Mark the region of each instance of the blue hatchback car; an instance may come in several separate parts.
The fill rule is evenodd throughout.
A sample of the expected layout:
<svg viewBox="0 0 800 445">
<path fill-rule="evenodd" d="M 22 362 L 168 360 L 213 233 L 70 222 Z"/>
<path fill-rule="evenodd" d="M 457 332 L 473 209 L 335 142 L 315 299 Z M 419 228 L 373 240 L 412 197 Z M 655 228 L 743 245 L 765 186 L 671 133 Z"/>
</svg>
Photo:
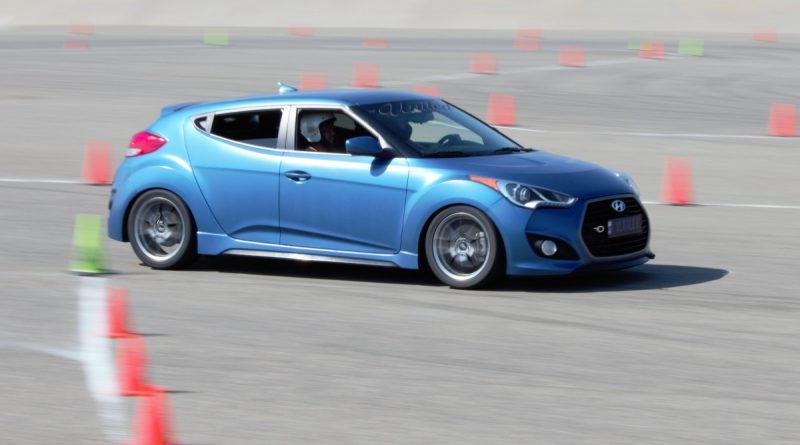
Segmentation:
<svg viewBox="0 0 800 445">
<path fill-rule="evenodd" d="M 634 183 L 627 175 L 585 162 L 523 147 L 467 112 L 439 98 L 399 91 L 354 90 L 300 91 L 282 85 L 280 94 L 213 102 L 179 104 L 165 107 L 150 128 L 135 135 L 113 181 L 108 222 L 109 237 L 130 243 L 142 263 L 159 270 L 184 266 L 200 255 L 240 255 L 361 264 L 415 269 L 428 267 L 443 283 L 458 288 L 476 288 L 501 275 L 559 275 L 580 271 L 621 269 L 639 265 L 654 257 L 649 248 L 650 225 Z"/>
</svg>

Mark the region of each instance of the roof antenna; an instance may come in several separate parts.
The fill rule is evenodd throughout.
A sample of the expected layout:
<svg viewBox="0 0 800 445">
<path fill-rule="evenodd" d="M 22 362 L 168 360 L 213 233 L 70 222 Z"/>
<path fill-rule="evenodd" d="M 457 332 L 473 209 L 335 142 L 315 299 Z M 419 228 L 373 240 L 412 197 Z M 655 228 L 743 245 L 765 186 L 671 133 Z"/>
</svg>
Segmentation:
<svg viewBox="0 0 800 445">
<path fill-rule="evenodd" d="M 278 85 L 279 93 L 281 95 L 286 93 L 297 92 L 298 90 L 297 88 L 287 85 L 281 82 L 278 82 L 277 85 Z"/>
</svg>

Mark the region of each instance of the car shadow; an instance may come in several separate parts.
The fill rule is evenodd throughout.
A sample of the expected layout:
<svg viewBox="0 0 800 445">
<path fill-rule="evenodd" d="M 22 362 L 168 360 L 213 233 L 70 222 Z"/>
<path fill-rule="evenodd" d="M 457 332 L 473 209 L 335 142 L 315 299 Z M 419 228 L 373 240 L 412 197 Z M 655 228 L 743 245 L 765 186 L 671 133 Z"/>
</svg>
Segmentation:
<svg viewBox="0 0 800 445">
<path fill-rule="evenodd" d="M 621 271 L 600 272 L 551 277 L 512 277 L 499 282 L 486 290 L 543 293 L 577 293 L 648 290 L 688 286 L 718 280 L 729 274 L 727 270 L 714 268 L 676 265 L 648 264 Z M 198 271 L 212 271 L 231 274 L 265 275 L 309 279 L 326 279 L 363 282 L 404 284 L 437 287 L 445 287 L 431 273 L 395 268 L 373 267 L 333 263 L 290 261 L 260 258 L 229 256 L 203 257 L 185 270 Z"/>
</svg>

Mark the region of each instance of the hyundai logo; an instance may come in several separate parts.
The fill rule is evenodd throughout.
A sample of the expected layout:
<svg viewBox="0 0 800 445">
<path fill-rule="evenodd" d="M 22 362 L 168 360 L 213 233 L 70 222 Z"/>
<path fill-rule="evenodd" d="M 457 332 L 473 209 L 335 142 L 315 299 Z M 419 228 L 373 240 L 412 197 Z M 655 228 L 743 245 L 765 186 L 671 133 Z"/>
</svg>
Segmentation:
<svg viewBox="0 0 800 445">
<path fill-rule="evenodd" d="M 621 200 L 614 200 L 611 204 L 612 209 L 619 213 L 624 212 L 626 208 L 626 204 Z"/>
</svg>

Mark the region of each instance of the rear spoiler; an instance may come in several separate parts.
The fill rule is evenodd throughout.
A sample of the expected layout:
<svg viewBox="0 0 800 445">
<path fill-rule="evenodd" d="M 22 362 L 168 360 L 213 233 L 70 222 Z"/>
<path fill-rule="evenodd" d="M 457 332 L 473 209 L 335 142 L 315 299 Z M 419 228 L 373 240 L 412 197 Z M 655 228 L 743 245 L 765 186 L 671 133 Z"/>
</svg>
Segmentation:
<svg viewBox="0 0 800 445">
<path fill-rule="evenodd" d="M 166 115 L 183 109 L 195 105 L 202 103 L 203 102 L 196 101 L 194 102 L 186 102 L 174 104 L 166 106 L 161 109 L 160 116 L 162 117 Z"/>
</svg>

